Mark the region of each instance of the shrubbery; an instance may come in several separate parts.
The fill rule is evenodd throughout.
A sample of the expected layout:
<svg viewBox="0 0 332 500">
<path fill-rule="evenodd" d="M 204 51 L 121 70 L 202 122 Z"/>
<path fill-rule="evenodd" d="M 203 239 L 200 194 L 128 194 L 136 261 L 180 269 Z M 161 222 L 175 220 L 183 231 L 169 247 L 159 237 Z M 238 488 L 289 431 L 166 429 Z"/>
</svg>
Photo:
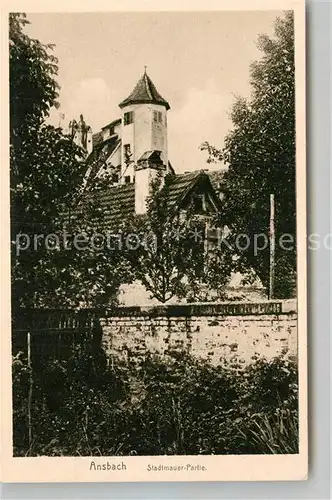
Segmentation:
<svg viewBox="0 0 332 500">
<path fill-rule="evenodd" d="M 67 362 L 50 362 L 34 367 L 33 382 L 32 420 L 30 443 L 27 413 L 29 382 L 29 370 L 24 359 L 19 356 L 15 358 L 13 366 L 14 442 L 14 456 L 59 455 L 79 456 L 146 455 L 298 453 L 297 369 L 294 364 L 278 359 L 269 362 L 259 361 L 239 373 L 179 354 L 175 354 L 166 361 L 150 358 L 140 365 L 118 365 L 113 368 L 107 366 L 106 359 L 102 351 L 98 352 L 77 350 Z"/>
</svg>

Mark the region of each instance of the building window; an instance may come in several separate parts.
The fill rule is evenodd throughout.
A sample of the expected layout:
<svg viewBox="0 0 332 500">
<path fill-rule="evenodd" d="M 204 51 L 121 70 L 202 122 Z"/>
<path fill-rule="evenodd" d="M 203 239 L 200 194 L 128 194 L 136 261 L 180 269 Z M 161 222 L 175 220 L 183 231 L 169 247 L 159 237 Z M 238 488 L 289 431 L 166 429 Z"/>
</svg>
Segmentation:
<svg viewBox="0 0 332 500">
<path fill-rule="evenodd" d="M 124 161 L 125 163 L 129 163 L 131 160 L 132 155 L 131 152 L 131 145 L 129 144 L 125 144 L 124 147 Z"/>
<path fill-rule="evenodd" d="M 153 121 L 156 123 L 162 123 L 162 113 L 163 112 L 155 111 L 153 113 Z"/>
<path fill-rule="evenodd" d="M 130 124 L 133 123 L 134 119 L 134 113 L 135 112 L 132 111 L 124 113 L 124 124 L 125 126 Z"/>
<path fill-rule="evenodd" d="M 197 194 L 193 196 L 193 201 L 194 209 L 196 213 L 203 213 L 205 210 L 205 201 L 204 194 Z"/>
<path fill-rule="evenodd" d="M 130 176 L 125 176 L 124 178 L 125 184 L 129 184 L 130 182 Z"/>
<path fill-rule="evenodd" d="M 118 183 L 119 181 L 119 177 L 117 173 L 113 174 L 112 175 L 112 183 Z"/>
</svg>

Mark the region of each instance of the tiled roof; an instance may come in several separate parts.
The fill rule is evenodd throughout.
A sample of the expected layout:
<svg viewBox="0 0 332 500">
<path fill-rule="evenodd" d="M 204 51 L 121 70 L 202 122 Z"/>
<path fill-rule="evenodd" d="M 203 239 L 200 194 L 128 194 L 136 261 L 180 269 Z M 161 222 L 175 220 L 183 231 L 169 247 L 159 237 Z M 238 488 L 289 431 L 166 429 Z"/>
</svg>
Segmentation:
<svg viewBox="0 0 332 500">
<path fill-rule="evenodd" d="M 190 191 L 197 181 L 204 173 L 203 171 L 193 171 L 187 173 L 175 175 L 169 187 L 169 202 L 172 207 L 179 206 L 181 202 Z"/>
<path fill-rule="evenodd" d="M 93 200 L 98 200 L 98 208 L 101 212 L 102 216 L 98 216 L 98 229 L 109 230 L 115 233 L 124 228 L 124 224 L 133 216 L 135 215 L 135 185 L 131 183 L 121 185 L 113 186 L 106 189 L 100 189 L 92 193 L 86 191 L 80 202 L 77 212 L 78 217 L 81 210 L 85 211 L 84 206 Z M 90 223 L 94 223 L 92 219 Z"/>
<path fill-rule="evenodd" d="M 160 104 L 165 106 L 167 110 L 170 109 L 169 103 L 160 95 L 152 81 L 146 72 L 145 72 L 134 88 L 130 95 L 119 104 L 120 108 L 122 108 L 129 104 L 142 103 L 151 103 Z"/>
<path fill-rule="evenodd" d="M 101 130 L 100 132 L 95 133 L 92 137 L 93 148 L 102 142 L 103 142 L 103 134 Z"/>
<path fill-rule="evenodd" d="M 102 130 L 106 130 L 104 129 L 115 127 L 113 126 L 117 125 L 121 123 L 121 118 L 114 120 L 108 124 L 103 127 L 102 126 Z"/>
<path fill-rule="evenodd" d="M 103 225 L 110 230 L 117 230 L 131 217 L 135 215 L 135 183 L 126 184 L 112 187 L 98 193 L 98 199 L 101 203 L 101 207 L 103 211 Z M 169 199 L 170 207 L 175 208 L 180 206 L 195 185 L 198 180 L 209 183 L 209 175 L 201 170 L 182 174 L 175 175 L 171 181 L 169 189 Z M 216 195 L 217 204 L 218 199 Z"/>
<path fill-rule="evenodd" d="M 87 167 L 90 168 L 89 177 L 89 183 L 94 178 L 102 167 L 106 165 L 106 161 L 120 143 L 122 141 L 115 135 L 107 139 L 96 144 L 92 152 L 89 156 L 87 160 Z"/>
<path fill-rule="evenodd" d="M 198 170 L 175 175 L 173 180 L 170 186 L 169 193 L 169 202 L 173 207 L 181 206 L 187 196 L 192 190 L 198 181 L 203 182 L 208 190 L 210 185 L 211 194 L 217 206 L 220 205 L 220 200 L 216 192 L 217 191 L 215 182 L 218 178 L 218 183 L 221 176 L 218 177 L 214 172 L 202 170 Z"/>
<path fill-rule="evenodd" d="M 131 183 L 108 188 L 109 190 L 98 193 L 98 198 L 101 204 L 103 210 L 104 220 L 103 222 L 108 229 L 115 230 L 119 228 L 119 226 L 129 218 L 135 214 L 135 185 Z"/>
<path fill-rule="evenodd" d="M 160 160 L 160 157 L 161 151 L 157 150 L 147 150 L 149 151 L 145 151 L 141 156 L 138 161 L 148 160 L 151 159 L 155 159 Z"/>
</svg>

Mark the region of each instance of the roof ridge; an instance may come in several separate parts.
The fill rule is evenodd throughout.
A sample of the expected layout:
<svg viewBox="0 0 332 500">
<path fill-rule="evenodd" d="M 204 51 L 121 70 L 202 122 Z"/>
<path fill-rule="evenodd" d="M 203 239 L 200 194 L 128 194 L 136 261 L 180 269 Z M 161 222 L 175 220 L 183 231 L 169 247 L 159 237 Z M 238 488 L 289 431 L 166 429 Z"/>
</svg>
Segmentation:
<svg viewBox="0 0 332 500">
<path fill-rule="evenodd" d="M 151 100 L 153 99 L 153 98 L 150 87 L 150 79 L 145 71 L 144 75 L 144 79 L 146 87 L 147 92 Z"/>
<path fill-rule="evenodd" d="M 191 171 L 181 172 L 177 174 L 175 174 L 176 177 L 183 176 L 193 175 L 195 176 L 202 175 L 200 174 L 205 173 L 204 170 L 193 170 Z"/>
</svg>

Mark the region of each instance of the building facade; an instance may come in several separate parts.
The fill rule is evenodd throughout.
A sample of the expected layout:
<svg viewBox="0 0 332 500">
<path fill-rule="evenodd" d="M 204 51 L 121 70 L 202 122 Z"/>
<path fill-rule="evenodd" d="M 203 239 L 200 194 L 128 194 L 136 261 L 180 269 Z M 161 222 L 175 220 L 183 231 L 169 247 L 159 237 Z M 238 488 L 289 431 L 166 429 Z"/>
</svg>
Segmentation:
<svg viewBox="0 0 332 500">
<path fill-rule="evenodd" d="M 206 249 L 215 237 L 215 231 L 209 222 L 212 216 L 220 214 L 222 207 L 222 183 L 225 170 L 212 171 L 204 169 L 177 174 L 169 160 L 168 149 L 167 113 L 171 105 L 161 95 L 145 70 L 132 92 L 119 104 L 120 116 L 103 127 L 99 132 L 92 134 L 91 128 L 85 123 L 82 114 L 78 123 L 74 120 L 71 125 L 75 142 L 87 151 L 87 164 L 86 183 L 93 183 L 96 178 L 106 176 L 109 181 L 109 187 L 99 195 L 103 210 L 103 219 L 107 230 L 114 230 L 130 216 L 144 214 L 146 210 L 146 201 L 149 195 L 151 182 L 156 176 L 161 174 L 161 178 L 168 174 L 171 180 L 168 192 L 169 204 L 177 211 L 186 211 L 190 206 L 205 224 L 205 237 Z M 148 302 L 148 295 L 136 283 L 133 288 L 126 286 L 122 302 L 127 305 L 135 305 Z M 230 282 L 230 290 L 236 299 L 241 292 L 240 277 L 236 276 Z M 259 283 L 252 292 L 255 300 L 262 294 L 262 288 Z M 250 295 L 246 289 L 246 296 Z"/>
<path fill-rule="evenodd" d="M 104 126 L 99 132 L 92 134 L 91 128 L 85 123 L 82 115 L 77 123 L 74 119 L 69 125 L 76 143 L 87 151 L 87 182 L 93 182 L 93 178 L 107 175 L 110 179 L 110 188 L 114 189 L 126 185 L 129 191 L 134 189 L 134 200 L 133 209 L 136 214 L 141 214 L 145 212 L 150 183 L 159 173 L 173 175 L 176 190 L 182 195 L 187 194 L 188 188 L 193 189 L 196 183 L 200 184 L 204 176 L 209 178 L 210 183 L 205 180 L 205 188 L 208 192 L 205 197 L 204 192 L 197 196 L 195 203 L 200 205 L 200 209 L 208 203 L 208 197 L 217 212 L 220 195 L 222 172 L 214 172 L 210 175 L 201 171 L 189 172 L 184 174 L 176 175 L 168 156 L 168 146 L 167 113 L 171 105 L 161 95 L 145 70 L 132 92 L 119 105 L 121 116 Z"/>
</svg>

